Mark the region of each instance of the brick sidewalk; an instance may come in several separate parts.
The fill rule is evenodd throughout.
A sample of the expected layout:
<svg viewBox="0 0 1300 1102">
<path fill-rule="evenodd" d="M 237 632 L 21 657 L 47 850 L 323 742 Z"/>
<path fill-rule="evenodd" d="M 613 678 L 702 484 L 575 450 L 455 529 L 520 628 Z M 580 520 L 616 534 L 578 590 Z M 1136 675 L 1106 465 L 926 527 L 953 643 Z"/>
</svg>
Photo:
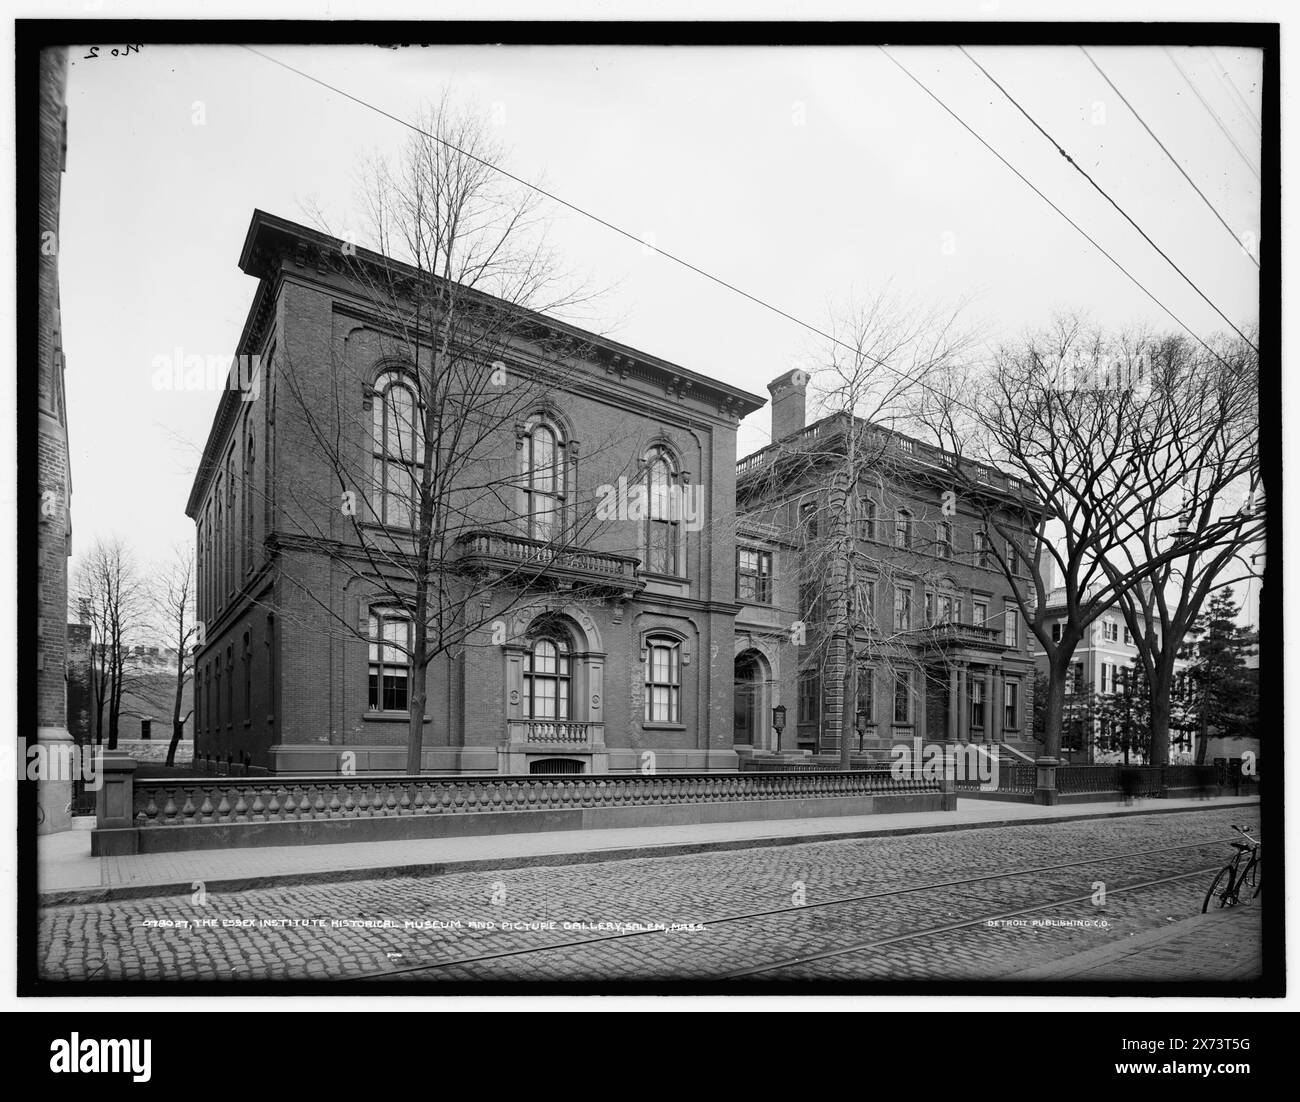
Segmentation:
<svg viewBox="0 0 1300 1102">
<path fill-rule="evenodd" d="M 1162 928 L 1134 935 L 1124 941 L 1099 947 L 1006 978 L 1018 981 L 1141 982 L 1250 981 L 1262 977 L 1261 906 L 1246 904 L 1181 920 Z"/>
<path fill-rule="evenodd" d="M 194 851 L 95 858 L 90 855 L 90 831 L 77 830 L 38 836 L 38 889 L 42 904 L 70 904 L 190 893 L 198 880 L 211 892 L 299 884 L 537 865 L 555 865 L 887 835 L 930 833 L 954 830 L 1241 807 L 1247 816 L 1258 806 L 1258 797 L 1226 797 L 1212 800 L 1178 799 L 1042 807 L 1030 804 L 959 798 L 957 811 L 583 831 L 538 832 L 525 834 Z"/>
</svg>

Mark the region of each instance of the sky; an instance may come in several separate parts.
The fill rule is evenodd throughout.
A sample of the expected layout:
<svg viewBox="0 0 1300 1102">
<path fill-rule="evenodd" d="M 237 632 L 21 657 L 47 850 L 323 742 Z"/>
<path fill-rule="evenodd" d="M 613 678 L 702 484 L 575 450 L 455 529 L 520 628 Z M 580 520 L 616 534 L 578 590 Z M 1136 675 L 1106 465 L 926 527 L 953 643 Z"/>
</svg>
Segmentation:
<svg viewBox="0 0 1300 1102">
<path fill-rule="evenodd" d="M 965 316 L 991 340 L 1010 338 L 1061 309 L 1084 309 L 1099 325 L 1180 326 L 876 48 L 502 47 L 258 47 L 401 119 L 447 90 L 457 103 L 484 113 L 510 171 L 820 328 L 844 302 L 888 286 L 905 297 L 936 304 L 970 300 Z M 194 538 L 185 503 L 216 407 L 217 393 L 155 390 L 156 356 L 232 356 L 257 286 L 236 264 L 254 208 L 308 224 L 319 207 L 340 237 L 360 228 L 357 173 L 363 157 L 398 150 L 409 132 L 395 122 L 238 47 L 149 47 L 113 58 L 107 45 L 70 50 L 68 148 L 61 220 L 60 269 L 73 485 L 74 559 L 98 537 L 119 534 L 143 561 L 159 561 Z M 979 47 L 969 51 L 1241 329 L 1258 319 L 1258 270 L 1076 47 Z M 546 206 L 551 240 L 566 265 L 607 291 L 592 326 L 632 346 L 765 396 L 769 380 L 816 360 L 817 339 L 797 325 L 566 209 Z M 1226 221 L 1251 246 L 1259 235 L 1259 135 L 1261 58 L 1248 50 L 1112 47 L 1089 51 Z M 1198 336 L 1225 330 L 1227 325 L 956 48 L 893 48 L 890 53 L 1079 224 Z M 740 425 L 739 456 L 769 442 L 767 406 Z"/>
</svg>

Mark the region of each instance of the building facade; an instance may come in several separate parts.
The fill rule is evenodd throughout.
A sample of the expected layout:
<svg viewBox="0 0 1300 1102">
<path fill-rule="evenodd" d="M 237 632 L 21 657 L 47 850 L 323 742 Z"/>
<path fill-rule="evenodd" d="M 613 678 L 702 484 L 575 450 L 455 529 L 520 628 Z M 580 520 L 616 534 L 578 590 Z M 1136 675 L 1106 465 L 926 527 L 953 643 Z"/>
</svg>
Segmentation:
<svg viewBox="0 0 1300 1102">
<path fill-rule="evenodd" d="M 837 413 L 807 425 L 805 415 L 807 375 L 794 370 L 771 382 L 773 444 L 739 461 L 737 487 L 738 537 L 736 713 L 753 713 L 753 746 L 775 747 L 769 703 L 786 702 L 788 731 L 781 746 L 821 753 L 839 752 L 843 739 L 872 756 L 885 757 L 893 746 L 914 742 L 985 742 L 1031 757 L 1033 668 L 1027 626 L 992 548 L 985 519 L 992 511 L 1002 528 L 1019 534 L 1001 555 L 1027 578 L 1033 499 L 1021 483 L 991 468 L 978 470 L 979 502 L 969 490 L 953 493 L 945 453 L 908 437 Z"/>
<path fill-rule="evenodd" d="M 460 470 L 448 492 L 458 522 L 441 555 L 434 592 L 474 593 L 474 602 L 452 602 L 445 634 L 456 637 L 428 665 L 421 768 L 432 773 L 684 771 L 736 768 L 731 691 L 735 629 L 735 439 L 738 420 L 762 405 L 762 398 L 552 319 L 531 315 L 508 350 L 485 365 L 517 404 L 516 413 L 483 431 L 482 464 Z M 390 479 L 421 479 L 430 450 L 411 446 L 416 367 L 398 351 L 393 311 L 377 301 L 370 278 L 409 279 L 403 265 L 261 212 L 255 212 L 239 263 L 259 284 L 236 356 L 249 370 L 223 393 L 186 510 L 196 524 L 199 620 L 204 627 L 195 670 L 195 754 L 200 766 L 255 772 L 399 772 L 405 769 L 414 677 L 409 664 L 417 622 L 401 581 L 416 549 L 411 502 Z M 343 469 L 375 472 L 363 489 Z M 512 309 L 495 300 L 475 302 L 485 313 Z"/>
<path fill-rule="evenodd" d="M 71 481 L 65 393 L 58 261 L 62 175 L 66 166 L 66 50 L 53 48 L 41 51 L 39 70 L 39 210 L 38 391 L 37 457 L 40 501 L 37 543 L 39 589 L 36 634 L 37 674 L 37 741 L 54 745 L 71 743 L 67 720 L 67 642 L 68 558 L 71 552 Z M 41 780 L 39 830 L 44 833 L 70 827 L 71 780 Z"/>
</svg>

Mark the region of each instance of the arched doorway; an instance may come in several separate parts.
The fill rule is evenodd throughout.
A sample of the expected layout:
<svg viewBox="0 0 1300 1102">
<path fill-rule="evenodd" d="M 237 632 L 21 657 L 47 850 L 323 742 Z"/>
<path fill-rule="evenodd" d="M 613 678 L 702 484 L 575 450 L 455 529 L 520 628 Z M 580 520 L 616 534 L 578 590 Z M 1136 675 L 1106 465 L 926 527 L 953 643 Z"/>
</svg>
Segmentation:
<svg viewBox="0 0 1300 1102">
<path fill-rule="evenodd" d="M 754 650 L 746 650 L 736 656 L 734 666 L 734 712 L 733 743 L 739 746 L 751 746 L 758 750 L 766 747 L 768 731 L 766 702 L 767 688 L 766 663 L 761 654 Z"/>
</svg>

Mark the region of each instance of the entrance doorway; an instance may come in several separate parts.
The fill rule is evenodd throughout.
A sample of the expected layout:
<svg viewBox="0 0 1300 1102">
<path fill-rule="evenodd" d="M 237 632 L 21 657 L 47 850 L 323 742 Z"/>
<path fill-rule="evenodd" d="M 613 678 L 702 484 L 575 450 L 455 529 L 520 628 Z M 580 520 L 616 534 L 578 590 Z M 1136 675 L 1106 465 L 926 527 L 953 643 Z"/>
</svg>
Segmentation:
<svg viewBox="0 0 1300 1102">
<path fill-rule="evenodd" d="M 744 652 L 735 659 L 734 688 L 734 732 L 733 741 L 736 745 L 762 746 L 762 698 L 763 674 L 758 656 L 752 651 Z"/>
</svg>

